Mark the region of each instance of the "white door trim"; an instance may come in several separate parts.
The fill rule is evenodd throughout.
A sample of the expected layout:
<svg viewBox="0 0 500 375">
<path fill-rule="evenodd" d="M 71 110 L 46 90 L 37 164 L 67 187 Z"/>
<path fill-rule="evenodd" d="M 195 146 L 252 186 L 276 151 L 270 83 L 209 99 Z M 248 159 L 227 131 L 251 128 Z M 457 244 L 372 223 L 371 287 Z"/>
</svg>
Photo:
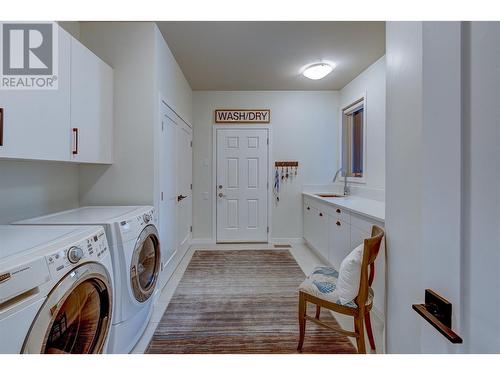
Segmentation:
<svg viewBox="0 0 500 375">
<path fill-rule="evenodd" d="M 274 178 L 273 171 L 272 152 L 273 138 L 272 128 L 268 125 L 254 125 L 250 126 L 244 125 L 213 125 L 212 134 L 212 175 L 210 191 L 212 203 L 212 238 L 214 243 L 217 243 L 217 202 L 216 197 L 217 165 L 217 130 L 221 129 L 234 130 L 239 130 L 266 129 L 268 132 L 269 143 L 268 148 L 268 180 L 269 184 L 268 193 L 267 222 L 268 221 L 269 230 L 267 234 L 267 243 L 269 243 L 272 236 L 272 188 L 273 184 L 272 183 Z"/>
</svg>

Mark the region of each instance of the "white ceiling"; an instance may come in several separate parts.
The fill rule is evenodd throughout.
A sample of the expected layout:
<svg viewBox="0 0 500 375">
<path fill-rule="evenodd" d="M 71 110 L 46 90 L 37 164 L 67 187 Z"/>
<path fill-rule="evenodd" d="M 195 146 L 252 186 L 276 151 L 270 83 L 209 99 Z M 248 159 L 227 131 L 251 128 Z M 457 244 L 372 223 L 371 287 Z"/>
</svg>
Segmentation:
<svg viewBox="0 0 500 375">
<path fill-rule="evenodd" d="M 343 87 L 372 63 L 385 54 L 385 22 L 156 22 L 193 90 L 337 90 Z M 337 67 L 330 75 L 319 81 L 309 80 L 300 74 L 303 66 L 320 61 L 330 61 L 336 63 Z"/>
</svg>

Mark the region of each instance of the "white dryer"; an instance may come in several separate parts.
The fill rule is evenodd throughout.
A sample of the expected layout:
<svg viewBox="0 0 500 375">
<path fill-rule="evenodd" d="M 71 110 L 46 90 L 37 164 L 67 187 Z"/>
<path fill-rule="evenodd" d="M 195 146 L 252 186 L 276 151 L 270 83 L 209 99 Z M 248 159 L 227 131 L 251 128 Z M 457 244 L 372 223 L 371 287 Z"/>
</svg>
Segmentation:
<svg viewBox="0 0 500 375">
<path fill-rule="evenodd" d="M 154 213 L 154 208 L 150 206 L 88 206 L 23 221 L 14 224 L 61 225 L 104 225 L 110 247 L 113 264 L 116 296 L 115 301 L 115 310 L 110 337 L 110 352 L 115 353 L 129 353 L 137 343 L 146 328 L 153 310 L 153 297 L 155 293 L 160 270 L 161 260 L 159 236 Z"/>
<path fill-rule="evenodd" d="M 64 226 L 58 227 L 1 225 L 0 233 L 0 353 L 107 353 L 108 338 L 111 325 L 113 300 L 112 265 L 104 228 L 96 226 Z"/>
</svg>

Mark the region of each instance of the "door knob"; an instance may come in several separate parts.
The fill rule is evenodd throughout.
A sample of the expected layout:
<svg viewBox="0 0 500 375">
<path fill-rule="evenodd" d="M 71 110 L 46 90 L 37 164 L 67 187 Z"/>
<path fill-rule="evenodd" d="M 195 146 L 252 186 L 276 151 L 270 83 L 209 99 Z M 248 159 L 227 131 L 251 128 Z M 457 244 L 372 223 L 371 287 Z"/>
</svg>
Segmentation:
<svg viewBox="0 0 500 375">
<path fill-rule="evenodd" d="M 218 185 L 218 188 L 221 189 L 224 187 L 222 185 Z"/>
<path fill-rule="evenodd" d="M 178 195 L 177 200 L 178 202 L 186 198 L 188 196 Z"/>
<path fill-rule="evenodd" d="M 225 196 L 221 191 L 218 195 L 220 198 L 225 197 Z"/>
</svg>

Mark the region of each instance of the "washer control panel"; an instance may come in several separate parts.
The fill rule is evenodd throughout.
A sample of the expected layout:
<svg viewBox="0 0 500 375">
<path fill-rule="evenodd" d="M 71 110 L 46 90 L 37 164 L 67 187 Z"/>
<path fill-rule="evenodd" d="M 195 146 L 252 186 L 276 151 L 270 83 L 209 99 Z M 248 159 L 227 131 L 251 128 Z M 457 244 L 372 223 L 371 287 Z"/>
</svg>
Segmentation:
<svg viewBox="0 0 500 375">
<path fill-rule="evenodd" d="M 109 252 L 106 236 L 104 230 L 99 230 L 93 235 L 70 246 L 62 249 L 47 256 L 46 259 L 50 272 L 55 273 L 67 272 L 65 268 L 72 267 L 84 261 L 97 261 Z"/>
<path fill-rule="evenodd" d="M 153 207 L 149 209 L 144 211 L 139 215 L 121 222 L 119 223 L 119 227 L 122 237 L 122 241 L 137 240 L 137 234 L 141 232 L 143 228 L 148 225 L 156 223 L 155 211 Z"/>
<path fill-rule="evenodd" d="M 136 218 L 137 222 L 140 226 L 144 226 L 149 224 L 150 223 L 154 220 L 154 209 L 152 209 L 141 215 Z"/>
</svg>

